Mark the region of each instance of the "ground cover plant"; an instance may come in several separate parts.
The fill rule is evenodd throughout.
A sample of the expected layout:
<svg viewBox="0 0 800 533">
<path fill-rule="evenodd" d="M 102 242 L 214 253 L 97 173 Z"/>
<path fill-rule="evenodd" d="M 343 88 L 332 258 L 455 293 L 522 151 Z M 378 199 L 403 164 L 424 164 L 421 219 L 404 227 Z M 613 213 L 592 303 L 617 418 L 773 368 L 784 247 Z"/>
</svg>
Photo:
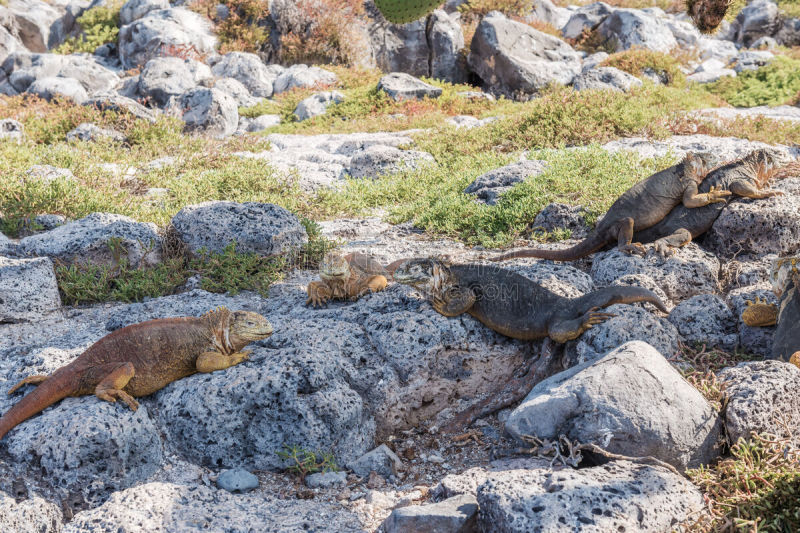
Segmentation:
<svg viewBox="0 0 800 533">
<path fill-rule="evenodd" d="M 724 77 L 717 81 L 706 86 L 708 91 L 719 96 L 731 105 L 738 107 L 750 107 L 762 105 L 771 106 L 794 103 L 800 90 L 800 60 L 779 55 L 769 64 L 753 71 L 745 71 L 740 73 L 735 77 Z"/>
<path fill-rule="evenodd" d="M 96 48 L 104 44 L 117 42 L 119 31 L 119 12 L 124 2 L 120 0 L 114 0 L 87 10 L 76 20 L 82 31 L 78 36 L 72 37 L 53 50 L 54 53 L 68 54 L 81 52 L 88 53 L 93 53 Z"/>
</svg>

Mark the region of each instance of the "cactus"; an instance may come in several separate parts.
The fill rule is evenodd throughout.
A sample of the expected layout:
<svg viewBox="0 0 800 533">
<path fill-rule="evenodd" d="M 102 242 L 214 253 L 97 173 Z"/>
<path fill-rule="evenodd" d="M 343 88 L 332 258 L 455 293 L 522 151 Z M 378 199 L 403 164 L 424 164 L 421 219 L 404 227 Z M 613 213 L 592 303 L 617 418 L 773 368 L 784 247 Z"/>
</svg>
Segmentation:
<svg viewBox="0 0 800 533">
<path fill-rule="evenodd" d="M 704 33 L 712 33 L 721 23 L 724 18 L 732 0 L 686 0 L 687 13 L 692 19 L 699 30 Z"/>
<path fill-rule="evenodd" d="M 442 3 L 442 0 L 375 0 L 376 6 L 387 21 L 396 24 L 401 24 L 417 20 L 431 13 L 438 5 Z"/>
</svg>

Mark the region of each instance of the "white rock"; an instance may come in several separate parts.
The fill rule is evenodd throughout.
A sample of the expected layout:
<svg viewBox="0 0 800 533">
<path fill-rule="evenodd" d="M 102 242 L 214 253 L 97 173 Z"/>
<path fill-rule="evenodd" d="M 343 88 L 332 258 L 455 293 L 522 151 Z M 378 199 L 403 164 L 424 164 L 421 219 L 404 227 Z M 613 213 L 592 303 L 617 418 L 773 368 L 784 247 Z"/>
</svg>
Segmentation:
<svg viewBox="0 0 800 533">
<path fill-rule="evenodd" d="M 13 259 L 0 256 L 0 322 L 25 320 L 34 321 L 46 314 L 61 307 L 61 302 L 53 264 L 49 258 L 41 257 L 30 259 Z"/>
</svg>

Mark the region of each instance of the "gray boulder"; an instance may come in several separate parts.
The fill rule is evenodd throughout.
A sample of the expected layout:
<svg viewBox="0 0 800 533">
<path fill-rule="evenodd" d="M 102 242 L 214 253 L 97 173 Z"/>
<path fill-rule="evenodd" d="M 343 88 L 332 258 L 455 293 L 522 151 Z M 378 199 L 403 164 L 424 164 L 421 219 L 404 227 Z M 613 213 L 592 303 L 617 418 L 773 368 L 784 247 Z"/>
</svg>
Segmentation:
<svg viewBox="0 0 800 533">
<path fill-rule="evenodd" d="M 718 415 L 706 399 L 679 374 L 660 353 L 644 342 L 630 342 L 623 345 L 599 360 L 586 363 L 555 375 L 536 385 L 521 404 L 512 412 L 505 424 L 506 431 L 516 438 L 528 435 L 553 440 L 562 435 L 582 443 L 594 443 L 610 452 L 635 457 L 652 456 L 682 469 L 709 463 L 719 455 L 718 441 L 721 435 L 721 425 Z"/>
<path fill-rule="evenodd" d="M 75 19 L 67 20 L 67 15 L 63 7 L 40 0 L 9 0 L 2 5 L 13 18 L 14 29 L 18 38 L 27 49 L 33 52 L 46 52 L 51 48 L 58 46 L 66 38 L 66 34 L 74 25 Z"/>
<path fill-rule="evenodd" d="M 534 229 L 540 228 L 547 232 L 551 232 L 562 229 L 570 230 L 572 238 L 580 239 L 586 236 L 590 229 L 585 217 L 588 214 L 583 206 L 571 206 L 566 204 L 556 203 L 549 203 L 536 217 L 532 225 Z"/>
<path fill-rule="evenodd" d="M 57 505 L 48 501 L 37 495 L 18 502 L 12 497 L 0 490 L 0 530 L 9 532 L 22 533 L 57 533 L 61 531 L 63 517 L 61 511 Z"/>
<path fill-rule="evenodd" d="M 157 57 L 147 62 L 139 78 L 138 90 L 139 94 L 158 106 L 164 106 L 169 102 L 170 98 L 181 95 L 195 88 L 203 81 L 212 78 L 211 68 L 201 62 L 190 59 L 183 59 L 176 57 Z"/>
<path fill-rule="evenodd" d="M 581 69 L 580 56 L 565 42 L 553 36 L 534 29 L 528 25 L 511 20 L 501 13 L 494 11 L 484 17 L 479 24 L 472 41 L 468 62 L 473 71 L 494 91 L 509 96 L 532 95 L 550 83 L 569 85 Z"/>
<path fill-rule="evenodd" d="M 161 239 L 155 224 L 138 222 L 126 216 L 107 213 L 93 213 L 81 219 L 67 223 L 50 231 L 23 238 L 19 243 L 20 253 L 30 256 L 46 256 L 59 259 L 67 263 L 78 262 L 87 262 L 97 264 L 114 265 L 116 255 L 121 254 L 133 268 L 156 263 L 160 260 Z M 117 250 L 112 250 L 111 244 L 117 240 Z"/>
<path fill-rule="evenodd" d="M 7 255 L 13 255 L 16 248 L 16 244 L 7 237 L 0 231 L 0 256 Z"/>
<path fill-rule="evenodd" d="M 470 129 L 487 125 L 498 120 L 498 117 L 487 117 L 483 119 L 478 119 L 475 117 L 468 115 L 458 115 L 446 118 L 446 122 L 453 125 L 458 129 L 465 128 Z"/>
<path fill-rule="evenodd" d="M 411 506 L 395 509 L 385 521 L 383 526 L 385 533 L 465 533 L 476 530 L 477 524 L 478 502 L 473 494 L 465 494 L 450 498 L 440 502 L 417 506 Z"/>
<path fill-rule="evenodd" d="M 71 100 L 77 104 L 83 104 L 88 98 L 88 94 L 78 80 L 73 78 L 51 77 L 37 79 L 28 87 L 27 92 L 49 101 L 55 98 L 63 98 Z"/>
<path fill-rule="evenodd" d="M 641 48 L 668 53 L 679 44 L 669 27 L 663 19 L 649 15 L 639 9 L 615 9 L 596 29 L 597 33 L 605 39 L 608 44 L 612 45 L 617 52 L 635 48 Z"/>
<path fill-rule="evenodd" d="M 60 308 L 61 302 L 53 264 L 49 258 L 43 257 L 28 259 L 13 259 L 0 256 L 0 323 L 25 320 L 34 321 L 50 312 Z"/>
<path fill-rule="evenodd" d="M 338 82 L 338 78 L 335 73 L 315 66 L 310 67 L 304 64 L 296 64 L 284 70 L 278 75 L 273 84 L 273 91 L 275 95 L 296 88 L 312 88 L 329 86 Z"/>
<path fill-rule="evenodd" d="M 52 486 L 71 491 L 85 491 L 88 500 L 98 503 L 111 492 L 131 486 L 146 479 L 162 466 L 163 454 L 159 433 L 145 406 L 132 413 L 123 403 L 102 402 L 92 395 L 79 398 L 68 398 L 12 430 L 6 438 L 8 452 L 20 474 L 30 471 L 40 471 Z"/>
<path fill-rule="evenodd" d="M 156 10 L 168 9 L 170 6 L 169 0 L 127 0 L 119 11 L 120 25 L 124 26 L 144 17 L 150 12 Z"/>
<path fill-rule="evenodd" d="M 442 93 L 442 89 L 429 84 L 409 74 L 401 72 L 393 72 L 382 77 L 379 82 L 377 88 L 384 91 L 389 97 L 396 101 L 429 98 L 438 98 Z"/>
<path fill-rule="evenodd" d="M 544 172 L 547 166 L 546 161 L 534 160 L 525 160 L 492 170 L 479 176 L 463 192 L 474 195 L 482 202 L 488 205 L 496 205 L 502 194 L 510 189 L 516 184 L 522 182 L 529 177 L 536 176 Z"/>
<path fill-rule="evenodd" d="M 11 27 L 11 31 L 0 22 L 0 66 L 8 56 L 16 52 L 26 52 L 27 50 L 21 42 L 17 38 L 15 34 L 15 28 Z M 14 95 L 18 92 L 5 81 L 5 75 L 0 69 L 0 94 Z M 0 7 L 0 17 L 5 17 L 2 10 Z M 0 18 L 2 20 L 10 20 L 7 18 Z"/>
<path fill-rule="evenodd" d="M 173 8 L 149 11 L 145 16 L 121 27 L 118 40 L 119 56 L 123 66 L 128 69 L 146 64 L 150 59 L 160 56 L 171 47 L 183 49 L 200 56 L 214 52 L 218 40 L 211 30 L 211 25 L 209 20 L 194 12 L 182 7 L 171 7 Z"/>
<path fill-rule="evenodd" d="M 327 109 L 330 105 L 343 102 L 345 97 L 340 91 L 328 91 L 315 94 L 301 101 L 295 108 L 294 113 L 300 122 L 316 116 L 324 115 Z"/>
<path fill-rule="evenodd" d="M 323 488 L 342 487 L 347 484 L 347 473 L 344 471 L 332 471 L 330 472 L 319 472 L 312 474 L 306 476 L 304 482 L 310 488 Z"/>
<path fill-rule="evenodd" d="M 354 154 L 350 161 L 348 172 L 352 178 L 376 178 L 380 176 L 395 173 L 404 169 L 416 169 L 425 164 L 435 164 L 435 160 L 432 155 L 426 152 L 411 150 L 401 150 L 392 146 L 371 146 Z"/>
<path fill-rule="evenodd" d="M 736 28 L 736 42 L 748 47 L 761 37 L 774 35 L 779 30 L 781 21 L 780 20 L 778 7 L 776 3 L 770 0 L 753 0 L 746 5 L 737 15 L 735 24 Z"/>
<path fill-rule="evenodd" d="M 526 21 L 537 20 L 548 23 L 557 29 L 563 28 L 567 23 L 571 17 L 572 13 L 570 9 L 556 6 L 551 0 L 534 0 L 531 13 L 526 17 Z"/>
<path fill-rule="evenodd" d="M 601 90 L 613 90 L 621 92 L 628 92 L 633 86 L 642 86 L 642 81 L 632 75 L 613 67 L 600 67 L 589 70 L 585 70 L 576 76 L 573 82 L 573 88 L 577 91 L 590 89 Z"/>
<path fill-rule="evenodd" d="M 242 532 L 252 530 L 253 524 L 280 525 L 280 531 L 292 532 L 311 531 L 335 531 L 345 533 L 361 533 L 363 529 L 357 516 L 338 505 L 311 500 L 265 498 L 263 494 L 232 494 L 224 490 L 217 490 L 201 485 L 184 485 L 160 482 L 149 482 L 114 494 L 102 506 L 76 514 L 72 521 L 63 528 L 62 533 L 84 533 L 88 531 L 123 531 L 127 533 L 167 533 L 198 530 L 211 531 Z"/>
<path fill-rule="evenodd" d="M 673 324 L 684 339 L 691 342 L 705 344 L 711 347 L 719 347 L 732 352 L 738 344 L 737 320 L 724 301 L 718 296 L 711 294 L 696 295 L 682 302 L 672 310 L 669 316 L 669 321 Z"/>
<path fill-rule="evenodd" d="M 86 142 L 95 142 L 101 140 L 108 140 L 119 143 L 128 141 L 125 135 L 115 130 L 102 128 L 92 123 L 81 123 L 66 134 L 66 138 L 67 142 L 83 141 Z"/>
<path fill-rule="evenodd" d="M 723 77 L 735 77 L 736 73 L 733 69 L 724 69 L 694 72 L 687 76 L 687 80 L 697 83 L 711 83 L 717 81 Z"/>
<path fill-rule="evenodd" d="M 84 105 L 94 107 L 100 110 L 112 111 L 118 113 L 128 113 L 139 119 L 147 120 L 152 123 L 156 122 L 157 116 L 155 111 L 147 108 L 135 100 L 127 97 L 116 94 L 101 94 L 90 98 L 84 102 Z"/>
<path fill-rule="evenodd" d="M 265 114 L 254 118 L 249 121 L 246 128 L 248 132 L 255 132 L 262 131 L 270 127 L 276 126 L 281 123 L 281 115 Z"/>
<path fill-rule="evenodd" d="M 257 55 L 244 52 L 231 52 L 221 57 L 212 67 L 213 74 L 218 77 L 235 79 L 243 84 L 253 96 L 269 98 L 273 95 L 273 84 L 278 76 L 265 65 Z"/>
<path fill-rule="evenodd" d="M 459 23 L 442 10 L 435 10 L 429 17 L 426 25 L 427 39 L 430 49 L 428 76 L 452 83 L 462 83 L 466 81 L 466 70 L 461 54 L 465 44 L 463 33 Z"/>
<path fill-rule="evenodd" d="M 64 215 L 50 214 L 41 214 L 34 217 L 34 223 L 45 231 L 51 230 L 66 223 L 67 219 Z"/>
<path fill-rule="evenodd" d="M 14 89 L 19 92 L 25 92 L 35 81 L 47 78 L 70 78 L 78 81 L 88 95 L 107 93 L 113 90 L 121 80 L 114 72 L 100 64 L 93 56 L 79 54 L 65 55 L 43 53 L 39 54 L 13 53 L 2 63 L 2 68 Z"/>
<path fill-rule="evenodd" d="M 733 70 L 737 73 L 745 71 L 757 70 L 758 69 L 769 64 L 775 57 L 773 53 L 768 51 L 761 51 L 750 50 L 741 52 L 733 58 Z"/>
<path fill-rule="evenodd" d="M 562 34 L 565 39 L 577 39 L 586 31 L 591 31 L 598 27 L 615 9 L 603 2 L 594 2 L 594 3 L 582 6 L 572 12 L 571 16 L 561 30 Z"/>
<path fill-rule="evenodd" d="M 19 143 L 24 139 L 24 128 L 23 124 L 16 120 L 12 119 L 2 119 L 0 122 L 0 141 L 6 141 L 10 140 Z"/>
<path fill-rule="evenodd" d="M 758 434 L 767 433 L 780 437 L 793 438 L 797 443 L 800 430 L 800 412 L 796 400 L 800 391 L 800 369 L 792 364 L 779 361 L 762 361 L 749 363 L 741 363 L 737 366 L 723 369 L 718 374 L 719 381 L 724 388 L 727 402 L 723 415 L 730 444 L 735 444 L 740 438 L 751 439 L 751 431 Z"/>
<path fill-rule="evenodd" d="M 61 180 L 68 181 L 74 181 L 75 177 L 71 170 L 50 165 L 34 165 L 25 172 L 23 177 L 23 181 L 34 181 L 46 184 Z"/>
<path fill-rule="evenodd" d="M 241 469 L 232 469 L 221 472 L 218 476 L 216 482 L 219 487 L 230 492 L 246 492 L 258 488 L 259 484 L 258 477 L 248 471 Z"/>
<path fill-rule="evenodd" d="M 223 92 L 229 95 L 235 100 L 238 107 L 251 107 L 256 105 L 263 100 L 262 98 L 254 97 L 241 82 L 233 78 L 222 78 L 214 82 L 214 88 Z"/>
<path fill-rule="evenodd" d="M 780 21 L 782 22 L 780 28 L 775 36 L 776 41 L 783 46 L 791 47 L 800 45 L 800 18 L 787 18 Z"/>
<path fill-rule="evenodd" d="M 671 300 L 676 303 L 695 295 L 718 292 L 720 263 L 714 255 L 704 251 L 693 242 L 686 246 L 676 250 L 675 254 L 666 259 L 653 252 L 649 252 L 645 257 L 625 253 L 616 249 L 596 254 L 592 264 L 592 277 L 599 286 L 609 285 L 622 276 L 633 274 L 644 274 L 655 280 Z"/>
<path fill-rule="evenodd" d="M 299 220 L 290 212 L 279 206 L 254 202 L 240 203 L 225 201 L 212 201 L 185 207 L 173 217 L 172 224 L 182 241 L 194 252 L 204 247 L 209 251 L 220 252 L 234 240 L 237 244 L 237 251 L 241 253 L 251 252 L 266 256 L 276 255 L 307 243 L 307 235 Z"/>
<path fill-rule="evenodd" d="M 774 253 L 782 256 L 795 253 L 800 249 L 800 195 L 792 192 L 792 187 L 800 183 L 800 179 L 792 178 L 778 181 L 773 187 L 786 191 L 785 195 L 756 200 L 740 200 L 729 204 L 722 212 L 704 238 L 704 244 L 715 253 L 725 257 L 742 254 L 763 254 Z"/>
<path fill-rule="evenodd" d="M 594 360 L 606 354 L 625 343 L 632 341 L 641 341 L 646 342 L 652 346 L 659 352 L 670 358 L 678 352 L 680 335 L 675 327 L 665 318 L 658 317 L 648 310 L 641 304 L 633 305 L 616 304 L 605 309 L 616 316 L 594 326 L 575 341 L 568 342 L 566 352 L 568 361 L 572 364 Z"/>
<path fill-rule="evenodd" d="M 403 24 L 387 24 L 380 16 L 370 27 L 370 36 L 377 66 L 382 72 L 399 73 L 405 73 L 411 76 L 430 76 L 430 60 L 431 52 L 427 35 L 426 19 L 422 19 Z"/>
<path fill-rule="evenodd" d="M 349 465 L 355 474 L 361 477 L 367 477 L 373 471 L 386 478 L 396 475 L 403 467 L 402 462 L 398 456 L 389 448 L 384 444 L 381 445 L 365 454 L 353 462 Z"/>
<path fill-rule="evenodd" d="M 686 479 L 661 467 L 644 466 L 626 461 L 614 461 L 594 468 L 552 470 L 545 468 L 531 470 L 521 469 L 492 473 L 478 489 L 479 525 L 485 531 L 501 533 L 521 533 L 533 531 L 576 531 L 597 533 L 613 531 L 668 531 L 677 524 L 704 510 L 703 494 Z"/>
<path fill-rule="evenodd" d="M 239 120 L 237 103 L 231 96 L 217 89 L 200 87 L 192 90 L 184 94 L 179 98 L 180 106 L 183 112 L 181 117 L 185 124 L 184 131 L 192 133 L 200 133 L 220 138 L 228 136 L 236 132 Z"/>
</svg>

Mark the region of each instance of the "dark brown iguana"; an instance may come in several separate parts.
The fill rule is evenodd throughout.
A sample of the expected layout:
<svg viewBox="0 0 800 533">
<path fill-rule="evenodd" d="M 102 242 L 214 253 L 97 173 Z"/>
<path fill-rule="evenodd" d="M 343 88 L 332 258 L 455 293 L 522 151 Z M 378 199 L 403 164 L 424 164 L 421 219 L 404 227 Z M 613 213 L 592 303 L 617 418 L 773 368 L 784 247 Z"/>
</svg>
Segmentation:
<svg viewBox="0 0 800 533">
<path fill-rule="evenodd" d="M 0 439 L 14 427 L 65 397 L 95 394 L 99 399 L 111 402 L 122 399 L 134 412 L 139 406 L 134 398 L 152 394 L 174 381 L 198 372 L 209 372 L 225 369 L 247 360 L 249 353 L 240 351 L 251 342 L 269 337 L 273 331 L 271 324 L 257 313 L 219 308 L 200 317 L 185 317 L 152 320 L 122 328 L 100 339 L 69 364 L 58 369 L 50 376 L 41 375 L 26 377 L 10 390 L 10 394 L 27 384 L 39 385 L 0 417 Z"/>
<path fill-rule="evenodd" d="M 321 281 L 312 281 L 307 288 L 308 299 L 305 303 L 315 306 L 321 306 L 331 299 L 343 299 L 355 300 L 369 292 L 379 292 L 387 287 L 387 270 L 375 259 L 371 256 L 357 252 L 344 255 L 336 251 L 329 251 L 324 257 L 319 268 Z"/>
<path fill-rule="evenodd" d="M 530 249 L 513 252 L 491 258 L 492 261 L 501 261 L 514 258 L 531 257 L 560 261 L 573 261 L 592 254 L 612 242 L 616 242 L 621 250 L 632 253 L 644 253 L 643 247 L 638 243 L 632 244 L 634 232 L 648 228 L 659 222 L 676 206 L 681 203 L 688 208 L 696 208 L 716 202 L 723 202 L 730 192 L 712 189 L 702 194 L 698 193 L 698 185 L 712 166 L 711 157 L 705 154 L 688 154 L 682 162 L 659 172 L 636 184 L 618 198 L 592 232 L 585 240 L 570 248 L 554 250 L 546 249 Z"/>
<path fill-rule="evenodd" d="M 666 313 L 666 307 L 654 293 L 644 288 L 624 286 L 607 287 L 573 299 L 560 296 L 517 273 L 491 265 L 470 264 L 448 265 L 436 259 L 409 259 L 394 271 L 394 281 L 415 287 L 429 297 L 435 310 L 444 316 L 453 317 L 466 312 L 495 331 L 512 338 L 530 340 L 548 337 L 561 343 L 574 339 L 593 326 L 615 315 L 598 311 L 599 309 L 619 303 L 650 302 Z"/>
<path fill-rule="evenodd" d="M 761 149 L 753 151 L 741 159 L 726 164 L 710 172 L 700 185 L 699 192 L 708 193 L 713 189 L 730 191 L 734 196 L 758 199 L 779 195 L 784 192 L 765 188 L 775 169 L 776 162 L 770 151 Z M 634 240 L 643 243 L 653 242 L 657 252 L 664 256 L 670 255 L 677 248 L 687 244 L 710 229 L 727 204 L 723 203 L 713 203 L 702 207 L 688 208 L 679 204 L 662 220 L 649 228 L 634 234 Z"/>
<path fill-rule="evenodd" d="M 779 298 L 779 302 L 777 306 L 770 304 L 758 299 L 754 302 L 747 301 L 748 306 L 743 312 L 741 317 L 745 325 L 759 327 L 777 325 L 773 339 L 771 358 L 792 362 L 800 367 L 800 293 L 800 269 L 800 257 L 778 259 L 775 263 L 771 275 L 774 291 Z"/>
</svg>

